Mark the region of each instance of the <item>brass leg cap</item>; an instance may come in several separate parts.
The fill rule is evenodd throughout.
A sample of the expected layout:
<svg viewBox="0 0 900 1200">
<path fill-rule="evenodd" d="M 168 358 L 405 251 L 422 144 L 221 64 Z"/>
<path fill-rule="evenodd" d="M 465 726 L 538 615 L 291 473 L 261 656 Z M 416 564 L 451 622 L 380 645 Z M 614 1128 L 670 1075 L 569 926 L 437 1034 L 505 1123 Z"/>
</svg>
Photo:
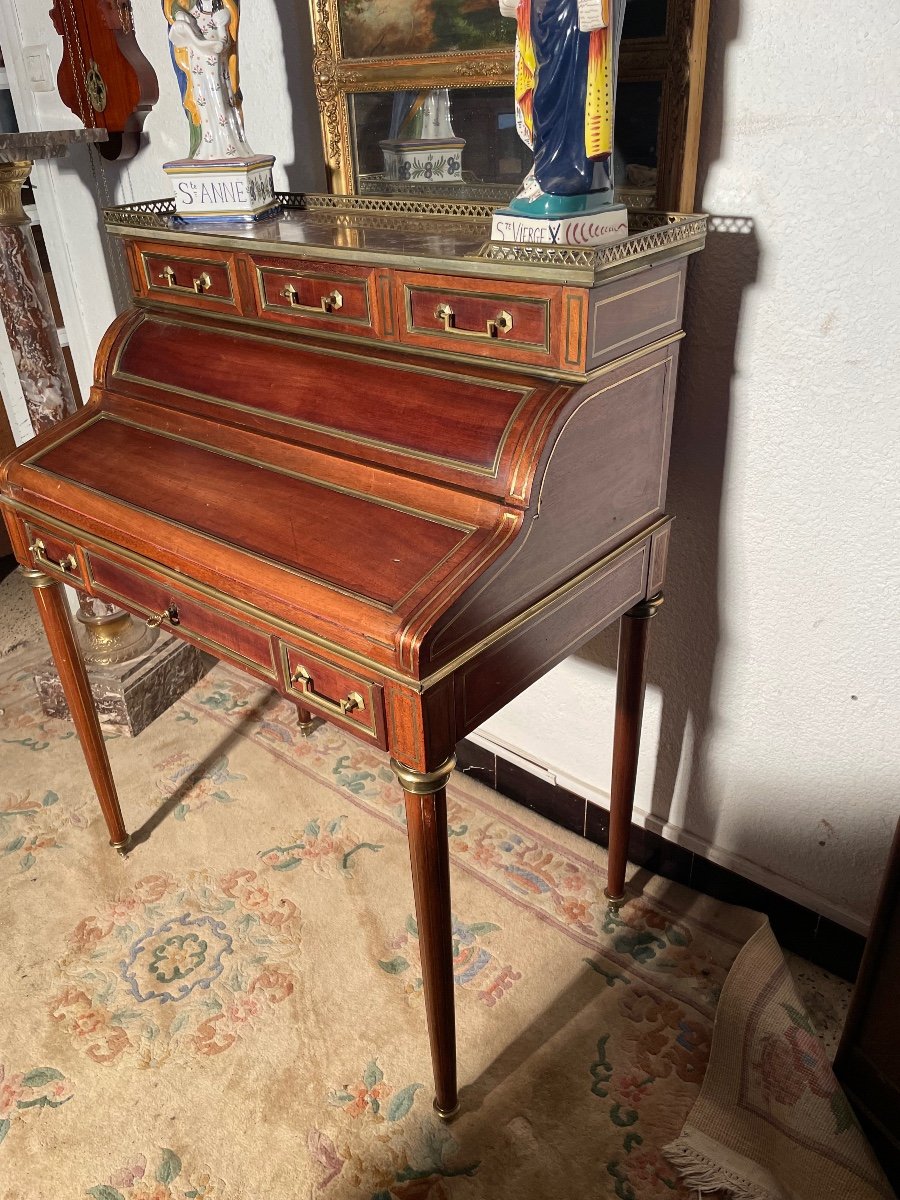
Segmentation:
<svg viewBox="0 0 900 1200">
<path fill-rule="evenodd" d="M 307 722 L 298 722 L 297 728 L 301 737 L 306 738 L 310 738 L 320 723 L 317 719 L 313 719 Z"/>
<path fill-rule="evenodd" d="M 130 834 L 121 842 L 110 842 L 110 846 L 114 848 L 123 859 L 133 847 L 132 838 Z"/>
<path fill-rule="evenodd" d="M 443 1121 L 449 1123 L 456 1117 L 460 1110 L 460 1105 L 458 1101 L 452 1109 L 447 1110 L 443 1109 L 439 1106 L 438 1101 L 435 1099 L 433 1103 L 434 1110 L 439 1118 Z"/>
<path fill-rule="evenodd" d="M 610 912 L 617 913 L 627 901 L 627 895 L 623 893 L 622 895 L 616 896 L 611 895 L 608 888 L 604 890 L 604 895 L 608 902 L 608 908 Z"/>
</svg>

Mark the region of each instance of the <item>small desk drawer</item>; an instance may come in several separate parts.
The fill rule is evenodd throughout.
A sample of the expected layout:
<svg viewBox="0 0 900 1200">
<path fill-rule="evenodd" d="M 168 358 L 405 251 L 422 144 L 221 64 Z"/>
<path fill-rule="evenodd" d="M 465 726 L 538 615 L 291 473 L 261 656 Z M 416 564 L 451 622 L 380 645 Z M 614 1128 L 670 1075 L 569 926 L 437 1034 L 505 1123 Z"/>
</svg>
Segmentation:
<svg viewBox="0 0 900 1200">
<path fill-rule="evenodd" d="M 557 356 L 554 338 L 556 311 L 560 304 L 560 289 L 517 285 L 514 294 L 481 281 L 448 280 L 440 277 L 398 273 L 401 340 L 408 344 L 449 351 L 457 354 L 476 355 L 509 362 L 551 364 Z"/>
<path fill-rule="evenodd" d="M 271 638 L 266 634 L 242 622 L 237 614 L 232 618 L 171 586 L 148 578 L 88 550 L 86 555 L 91 583 L 99 595 L 119 602 L 126 608 L 143 616 L 161 627 L 181 634 L 218 656 L 245 666 L 255 673 L 274 679 L 277 675 Z"/>
<path fill-rule="evenodd" d="M 135 251 L 137 258 L 137 272 L 140 294 L 157 301 L 219 311 L 239 311 L 233 257 L 226 253 L 211 251 L 198 255 L 184 255 L 179 247 L 139 246 Z"/>
<path fill-rule="evenodd" d="M 54 577 L 60 577 L 71 583 L 83 582 L 83 575 L 76 551 L 75 543 L 26 521 L 25 528 L 29 548 L 35 568 L 47 572 Z"/>
<path fill-rule="evenodd" d="M 323 717 L 386 749 L 383 687 L 378 684 L 343 667 L 339 667 L 310 651 L 283 643 L 280 647 L 285 690 L 315 715 Z"/>
<path fill-rule="evenodd" d="M 374 285 L 374 271 L 365 267 L 343 266 L 332 268 L 328 263 L 252 258 L 251 265 L 258 315 L 265 319 L 292 326 L 313 328 L 317 330 L 340 329 L 350 332 L 373 334 L 377 328 L 377 303 Z"/>
</svg>

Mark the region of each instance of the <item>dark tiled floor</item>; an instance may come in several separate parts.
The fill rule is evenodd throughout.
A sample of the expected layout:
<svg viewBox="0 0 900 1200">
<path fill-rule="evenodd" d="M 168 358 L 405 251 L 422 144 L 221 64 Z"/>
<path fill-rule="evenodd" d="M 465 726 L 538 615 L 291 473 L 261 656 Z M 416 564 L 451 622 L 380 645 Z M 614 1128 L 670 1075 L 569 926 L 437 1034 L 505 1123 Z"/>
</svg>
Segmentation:
<svg viewBox="0 0 900 1200">
<path fill-rule="evenodd" d="M 496 788 L 501 794 L 546 817 L 562 827 L 580 835 L 584 834 L 586 807 L 586 800 L 525 770 L 497 755 L 496 760 Z"/>
<path fill-rule="evenodd" d="M 857 934 L 784 897 L 639 826 L 631 826 L 629 859 L 640 867 L 728 903 L 745 906 L 767 914 L 781 946 L 845 979 L 854 980 L 866 939 Z M 457 748 L 458 763 L 464 771 L 509 798 L 604 847 L 608 846 L 609 826 L 608 811 L 465 740 Z"/>
</svg>

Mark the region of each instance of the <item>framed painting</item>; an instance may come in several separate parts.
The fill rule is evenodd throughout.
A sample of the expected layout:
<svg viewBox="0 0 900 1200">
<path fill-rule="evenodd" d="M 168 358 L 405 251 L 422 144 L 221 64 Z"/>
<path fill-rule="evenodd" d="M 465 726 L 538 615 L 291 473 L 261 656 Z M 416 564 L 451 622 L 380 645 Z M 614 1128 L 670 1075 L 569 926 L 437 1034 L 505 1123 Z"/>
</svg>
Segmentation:
<svg viewBox="0 0 900 1200">
<path fill-rule="evenodd" d="M 505 202 L 530 167 L 529 153 L 516 134 L 512 85 L 515 22 L 500 16 L 498 0 L 310 0 L 314 46 L 314 79 L 320 111 L 330 191 L 341 194 L 406 193 Z M 687 212 L 693 209 L 709 7 L 709 0 L 628 0 L 620 63 L 616 124 L 617 175 L 622 200 L 634 206 Z M 388 137 L 397 93 L 422 95 L 433 89 L 445 89 L 456 141 L 465 145 L 461 165 L 451 159 L 410 164 L 405 179 L 386 172 L 383 146 Z"/>
</svg>

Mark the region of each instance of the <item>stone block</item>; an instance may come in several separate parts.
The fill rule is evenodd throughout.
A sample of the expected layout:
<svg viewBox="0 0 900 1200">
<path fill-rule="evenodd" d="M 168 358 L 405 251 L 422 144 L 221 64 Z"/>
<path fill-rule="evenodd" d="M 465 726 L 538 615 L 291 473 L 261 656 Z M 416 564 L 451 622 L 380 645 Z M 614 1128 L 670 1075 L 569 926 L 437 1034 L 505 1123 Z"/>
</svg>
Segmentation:
<svg viewBox="0 0 900 1200">
<path fill-rule="evenodd" d="M 88 672 L 91 689 L 101 725 L 104 729 L 136 736 L 179 699 L 209 670 L 216 660 L 180 639 L 168 634 L 161 634 L 149 651 L 139 658 L 111 666 L 91 667 Z M 50 658 L 35 671 L 34 678 L 43 711 L 46 716 L 69 720 L 70 714 L 54 663 Z"/>
</svg>

